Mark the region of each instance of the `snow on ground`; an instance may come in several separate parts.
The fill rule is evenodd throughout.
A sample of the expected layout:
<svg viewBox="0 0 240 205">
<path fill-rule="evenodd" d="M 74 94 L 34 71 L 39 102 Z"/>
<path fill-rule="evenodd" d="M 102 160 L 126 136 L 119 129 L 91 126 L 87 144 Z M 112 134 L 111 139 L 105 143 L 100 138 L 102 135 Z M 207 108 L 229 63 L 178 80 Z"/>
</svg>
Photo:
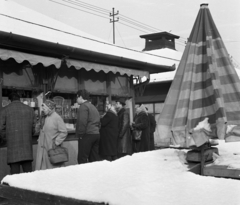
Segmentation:
<svg viewBox="0 0 240 205">
<path fill-rule="evenodd" d="M 235 205 L 240 205 L 240 181 L 236 180 L 201 176 L 187 171 L 187 166 L 183 163 L 187 150 L 180 150 L 168 148 L 166 149 L 140 153 L 125 157 L 113 162 L 103 161 L 81 165 L 77 165 L 49 170 L 41 171 L 36 171 L 32 173 L 25 173 L 17 175 L 8 175 L 1 181 L 8 183 L 10 186 L 58 195 L 83 200 L 108 203 L 112 205 L 160 205 L 215 205 L 213 204 L 224 205 L 228 204 Z M 227 152 L 223 148 L 223 153 Z"/>
<path fill-rule="evenodd" d="M 228 168 L 240 169 L 240 142 L 230 142 L 226 143 L 222 140 L 218 140 L 219 144 L 217 147 L 219 151 L 219 157 L 215 160 L 213 164 L 218 165 L 224 165 L 228 166 Z"/>
</svg>

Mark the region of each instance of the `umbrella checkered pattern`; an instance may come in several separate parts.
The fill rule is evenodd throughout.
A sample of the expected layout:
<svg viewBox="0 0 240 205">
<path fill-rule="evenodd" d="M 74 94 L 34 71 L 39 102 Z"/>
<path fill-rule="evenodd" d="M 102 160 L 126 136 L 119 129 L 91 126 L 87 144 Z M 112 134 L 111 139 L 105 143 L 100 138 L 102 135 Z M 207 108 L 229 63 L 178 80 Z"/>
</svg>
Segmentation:
<svg viewBox="0 0 240 205">
<path fill-rule="evenodd" d="M 192 137 L 193 129 L 202 121 L 207 118 L 210 125 L 212 138 L 224 139 L 226 136 L 227 125 L 240 125 L 240 83 L 239 78 L 230 60 L 229 56 L 211 15 L 207 4 L 202 4 L 192 30 L 172 84 L 167 96 L 162 112 L 159 117 L 157 125 L 158 133 L 162 142 L 175 144 L 184 147 L 188 147 Z"/>
</svg>

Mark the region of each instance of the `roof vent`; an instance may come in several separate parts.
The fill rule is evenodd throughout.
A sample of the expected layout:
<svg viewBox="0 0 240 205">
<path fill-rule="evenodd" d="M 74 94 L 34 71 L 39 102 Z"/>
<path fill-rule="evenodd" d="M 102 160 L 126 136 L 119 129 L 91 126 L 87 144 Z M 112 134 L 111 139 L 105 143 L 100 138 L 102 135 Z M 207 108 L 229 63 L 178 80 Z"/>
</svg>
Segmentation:
<svg viewBox="0 0 240 205">
<path fill-rule="evenodd" d="M 167 48 L 171 49 L 176 50 L 175 47 L 175 39 L 179 39 L 179 36 L 171 34 L 172 33 L 164 32 L 160 32 L 158 33 L 149 34 L 145 35 L 141 35 L 140 38 L 142 38 L 146 39 L 145 44 L 145 48 L 142 50 L 145 51 L 155 50 L 158 49 Z"/>
</svg>

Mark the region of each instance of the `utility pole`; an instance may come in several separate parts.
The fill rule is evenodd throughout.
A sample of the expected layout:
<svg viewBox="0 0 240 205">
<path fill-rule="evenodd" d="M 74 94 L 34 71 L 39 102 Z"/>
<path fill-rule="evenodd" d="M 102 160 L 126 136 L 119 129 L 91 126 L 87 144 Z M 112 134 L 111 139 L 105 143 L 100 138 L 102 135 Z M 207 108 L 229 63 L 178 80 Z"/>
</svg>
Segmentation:
<svg viewBox="0 0 240 205">
<path fill-rule="evenodd" d="M 110 23 L 113 23 L 113 44 L 115 44 L 115 22 L 119 21 L 119 19 L 118 17 L 116 21 L 115 18 L 115 16 L 119 14 L 118 10 L 117 13 L 114 13 L 114 8 L 112 8 L 112 13 L 110 13 L 110 17 L 112 17 L 112 19 L 110 19 Z"/>
</svg>

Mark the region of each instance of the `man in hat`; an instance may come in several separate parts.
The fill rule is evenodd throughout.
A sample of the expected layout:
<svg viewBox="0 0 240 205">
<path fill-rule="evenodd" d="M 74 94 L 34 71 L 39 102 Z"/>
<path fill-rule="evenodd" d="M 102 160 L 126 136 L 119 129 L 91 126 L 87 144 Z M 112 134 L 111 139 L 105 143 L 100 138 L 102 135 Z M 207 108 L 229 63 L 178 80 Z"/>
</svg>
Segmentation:
<svg viewBox="0 0 240 205">
<path fill-rule="evenodd" d="M 100 134 L 99 130 L 100 126 L 100 115 L 98 111 L 94 105 L 93 105 L 88 101 L 89 97 L 89 93 L 84 88 L 83 90 L 79 90 L 77 93 L 77 102 L 80 106 L 78 110 L 77 117 L 76 130 L 76 134 L 78 138 L 78 163 L 80 164 L 97 161 L 100 159 L 99 154 L 99 146 Z"/>
<path fill-rule="evenodd" d="M 20 173 L 20 166 L 22 166 L 23 172 L 31 172 L 32 170 L 33 153 L 32 142 L 32 136 L 34 132 L 35 124 L 35 117 L 34 110 L 30 107 L 20 102 L 20 96 L 15 92 L 10 94 L 9 98 L 11 102 L 10 104 L 3 108 L 0 114 L 0 137 L 5 138 L 6 136 L 7 144 L 7 163 L 10 167 L 10 174 L 16 174 Z"/>
<path fill-rule="evenodd" d="M 126 100 L 123 98 L 120 98 L 116 99 L 116 108 L 118 112 L 118 128 L 119 132 L 118 137 L 118 157 L 120 158 L 127 155 L 131 155 L 132 153 L 132 140 L 130 130 L 130 113 L 129 109 L 125 107 L 126 105 Z"/>
</svg>

